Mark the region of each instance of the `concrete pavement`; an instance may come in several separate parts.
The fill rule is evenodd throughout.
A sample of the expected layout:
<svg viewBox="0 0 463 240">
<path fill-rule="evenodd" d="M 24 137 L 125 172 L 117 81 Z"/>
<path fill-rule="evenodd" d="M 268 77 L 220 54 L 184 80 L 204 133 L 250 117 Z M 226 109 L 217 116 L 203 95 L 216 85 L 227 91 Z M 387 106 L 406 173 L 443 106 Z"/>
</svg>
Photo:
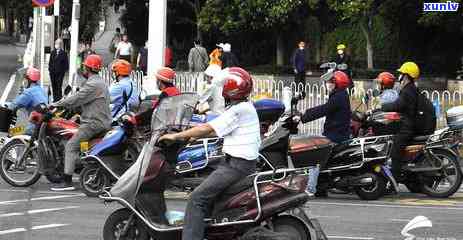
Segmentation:
<svg viewBox="0 0 463 240">
<path fill-rule="evenodd" d="M 16 69 L 23 66 L 18 61 L 18 55 L 22 56 L 24 53 L 24 48 L 19 46 L 15 46 L 11 41 L 10 37 L 5 34 L 0 33 L 0 90 L 0 97 L 3 93 L 10 80 L 11 75 L 15 72 Z M 6 92 L 6 100 L 13 99 L 17 92 L 18 88 L 18 84 L 13 84 L 10 91 Z"/>
<path fill-rule="evenodd" d="M 390 197 L 376 201 L 362 201 L 353 195 L 332 195 L 327 199 L 316 199 L 306 203 L 306 210 L 310 216 L 319 219 L 323 229 L 330 239 L 347 239 L 370 240 L 380 239 L 389 240 L 405 239 L 400 233 L 404 226 L 413 218 L 420 215 L 428 217 L 433 222 L 433 227 L 414 230 L 410 232 L 419 237 L 463 240 L 463 194 L 459 193 L 451 199 L 430 199 L 421 195 L 401 193 L 399 197 Z M 0 179 L 0 240 L 47 240 L 102 239 L 102 230 L 106 219 L 112 211 L 120 207 L 116 202 L 106 206 L 98 199 L 91 199 L 86 197 L 78 191 L 69 193 L 57 193 L 48 191 L 49 185 L 45 179 L 41 179 L 37 184 L 29 188 L 12 188 Z M 185 200 L 177 199 L 169 199 L 169 209 L 176 210 L 184 210 Z M 410 199 L 420 199 L 425 201 L 421 203 Z"/>
</svg>

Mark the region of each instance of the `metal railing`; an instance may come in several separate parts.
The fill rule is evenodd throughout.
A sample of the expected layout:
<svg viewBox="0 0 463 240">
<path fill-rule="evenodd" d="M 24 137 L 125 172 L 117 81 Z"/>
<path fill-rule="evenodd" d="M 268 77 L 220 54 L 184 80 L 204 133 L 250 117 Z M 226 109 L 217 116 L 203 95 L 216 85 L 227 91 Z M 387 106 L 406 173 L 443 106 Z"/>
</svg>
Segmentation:
<svg viewBox="0 0 463 240">
<path fill-rule="evenodd" d="M 292 92 L 306 91 L 306 98 L 298 104 L 297 109 L 302 112 L 309 108 L 323 104 L 329 99 L 324 85 L 320 84 L 313 84 L 307 83 L 305 86 L 301 84 L 297 85 L 293 82 L 278 80 L 254 80 L 254 88 L 252 93 L 252 97 L 257 97 L 263 95 L 279 100 L 283 100 L 283 92 L 285 87 L 289 87 Z M 445 111 L 449 108 L 454 106 L 463 104 L 463 92 L 457 91 L 452 92 L 447 90 L 445 91 L 432 91 L 424 90 L 423 92 L 438 108 L 437 117 L 438 115 L 438 128 L 446 126 Z M 175 82 L 177 87 L 183 92 L 198 92 L 202 91 L 204 84 L 202 73 L 195 73 L 181 72 L 177 74 Z M 320 135 L 323 130 L 324 119 L 320 119 L 300 126 L 300 129 L 302 134 L 316 135 Z M 357 86 L 351 94 L 351 103 L 352 107 L 357 106 L 366 93 L 372 93 L 374 89 L 365 89 Z M 146 77 L 144 77 L 142 72 L 138 71 L 132 73 L 133 80 L 136 82 L 140 90 L 143 85 L 143 82 L 146 81 Z M 110 69 L 104 69 L 100 74 L 110 86 L 112 82 L 111 73 Z"/>
</svg>

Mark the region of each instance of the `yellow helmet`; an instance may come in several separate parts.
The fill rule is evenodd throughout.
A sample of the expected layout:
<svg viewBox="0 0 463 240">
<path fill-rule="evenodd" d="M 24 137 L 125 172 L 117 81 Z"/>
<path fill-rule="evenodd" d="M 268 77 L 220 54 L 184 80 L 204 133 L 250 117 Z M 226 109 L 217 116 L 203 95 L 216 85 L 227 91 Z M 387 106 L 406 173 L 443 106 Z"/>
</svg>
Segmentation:
<svg viewBox="0 0 463 240">
<path fill-rule="evenodd" d="M 342 50 L 346 49 L 346 46 L 344 44 L 340 44 L 337 46 L 337 50 Z"/>
<path fill-rule="evenodd" d="M 418 79 L 420 72 L 419 68 L 417 64 L 413 62 L 405 62 L 397 71 L 403 74 L 407 74 L 414 79 Z"/>
</svg>

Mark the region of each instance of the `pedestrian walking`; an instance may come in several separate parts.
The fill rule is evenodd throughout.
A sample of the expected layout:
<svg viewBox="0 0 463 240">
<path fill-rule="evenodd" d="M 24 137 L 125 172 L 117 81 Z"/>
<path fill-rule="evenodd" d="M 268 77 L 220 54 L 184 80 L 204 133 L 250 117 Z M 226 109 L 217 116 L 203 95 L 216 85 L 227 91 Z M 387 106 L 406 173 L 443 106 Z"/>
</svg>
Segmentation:
<svg viewBox="0 0 463 240">
<path fill-rule="evenodd" d="M 209 65 L 218 65 L 222 67 L 222 61 L 220 60 L 220 56 L 221 56 L 223 52 L 223 48 L 224 44 L 222 43 L 215 45 L 218 47 L 212 51 L 209 56 L 210 58 Z"/>
<path fill-rule="evenodd" d="M 124 34 L 122 37 L 122 41 L 118 43 L 116 50 L 115 57 L 115 59 L 122 59 L 127 61 L 130 63 L 132 63 L 132 54 L 133 50 L 132 45 L 129 41 L 128 39 L 128 35 Z"/>
<path fill-rule="evenodd" d="M 298 47 L 295 51 L 292 57 L 292 62 L 295 75 L 295 82 L 297 85 L 301 84 L 305 87 L 306 79 L 305 81 L 306 73 L 306 55 L 305 42 L 301 41 L 300 43 L 299 41 Z"/>
<path fill-rule="evenodd" d="M 55 48 L 52 52 L 50 56 L 49 63 L 49 68 L 50 80 L 52 84 L 53 100 L 54 102 L 59 101 L 62 97 L 62 89 L 63 79 L 65 75 L 69 68 L 68 56 L 66 52 L 64 51 L 63 46 L 63 42 L 60 38 L 55 41 Z"/>
<path fill-rule="evenodd" d="M 138 70 L 141 70 L 146 77 L 147 73 L 147 67 L 148 47 L 148 42 L 146 42 L 144 47 L 142 48 L 140 48 L 139 53 L 137 59 L 137 66 Z"/>
<path fill-rule="evenodd" d="M 109 49 L 111 53 L 115 53 L 118 45 L 121 41 L 122 39 L 121 30 L 118 26 L 118 28 L 116 28 L 115 33 L 112 39 L 110 44 Z"/>
<path fill-rule="evenodd" d="M 202 43 L 198 40 L 197 39 L 194 43 L 194 47 L 190 49 L 188 57 L 189 69 L 190 72 L 201 72 L 205 71 L 208 65 L 209 61 L 209 57 L 206 50 L 201 44 Z"/>
<path fill-rule="evenodd" d="M 223 45 L 223 52 L 221 56 L 220 55 L 220 59 L 222 63 L 222 68 L 226 68 L 235 67 L 239 66 L 238 60 L 236 56 L 231 50 L 231 44 L 227 43 Z"/>
</svg>

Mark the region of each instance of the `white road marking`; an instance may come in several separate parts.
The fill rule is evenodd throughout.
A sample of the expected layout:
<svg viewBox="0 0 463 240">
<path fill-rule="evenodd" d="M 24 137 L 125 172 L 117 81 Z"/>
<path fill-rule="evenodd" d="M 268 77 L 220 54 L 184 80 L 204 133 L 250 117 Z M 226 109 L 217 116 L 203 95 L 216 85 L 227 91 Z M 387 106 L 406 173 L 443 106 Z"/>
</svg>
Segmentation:
<svg viewBox="0 0 463 240">
<path fill-rule="evenodd" d="M 69 207 L 55 208 L 43 209 L 29 210 L 26 212 L 16 212 L 10 213 L 0 214 L 0 218 L 16 216 L 22 216 L 26 214 L 35 214 L 47 212 L 58 211 L 64 210 L 71 209 L 79 208 L 79 206 L 67 206 Z"/>
<path fill-rule="evenodd" d="M 49 224 L 47 225 L 34 226 L 30 229 L 34 230 L 45 229 L 50 228 L 54 228 L 58 227 L 67 226 L 71 224 Z"/>
<path fill-rule="evenodd" d="M 391 219 L 391 221 L 396 222 L 409 222 L 412 220 L 408 219 Z"/>
<path fill-rule="evenodd" d="M 0 104 L 3 105 L 6 101 L 11 90 L 15 81 L 15 74 L 13 74 L 10 78 L 10 79 L 7 85 L 6 86 L 4 91 L 0 99 Z"/>
<path fill-rule="evenodd" d="M 328 239 L 348 239 L 363 240 L 373 240 L 376 238 L 368 237 L 358 237 L 342 236 L 327 236 Z"/>
<path fill-rule="evenodd" d="M 17 204 L 17 203 L 33 201 L 49 200 L 66 198 L 77 197 L 85 196 L 85 194 L 81 193 L 82 194 L 66 195 L 60 195 L 54 196 L 40 197 L 28 199 L 22 199 L 5 201 L 1 201 L 0 204 L 1 205 Z"/>
<path fill-rule="evenodd" d="M 462 210 L 463 212 L 463 207 L 445 207 L 419 206 L 398 205 L 388 204 L 366 204 L 346 203 L 325 202 L 308 202 L 306 203 L 310 206 L 311 204 L 316 205 L 329 205 L 344 206 L 348 206 L 369 207 L 373 207 L 394 208 L 401 208 L 418 209 L 439 210 Z"/>
<path fill-rule="evenodd" d="M 36 230 L 52 228 L 61 227 L 71 225 L 69 224 L 50 224 L 46 225 L 33 226 L 31 229 L 32 230 Z M 10 234 L 13 233 L 24 232 L 28 231 L 27 229 L 23 228 L 14 228 L 16 229 L 11 229 L 0 231 L 0 235 Z"/>
</svg>

